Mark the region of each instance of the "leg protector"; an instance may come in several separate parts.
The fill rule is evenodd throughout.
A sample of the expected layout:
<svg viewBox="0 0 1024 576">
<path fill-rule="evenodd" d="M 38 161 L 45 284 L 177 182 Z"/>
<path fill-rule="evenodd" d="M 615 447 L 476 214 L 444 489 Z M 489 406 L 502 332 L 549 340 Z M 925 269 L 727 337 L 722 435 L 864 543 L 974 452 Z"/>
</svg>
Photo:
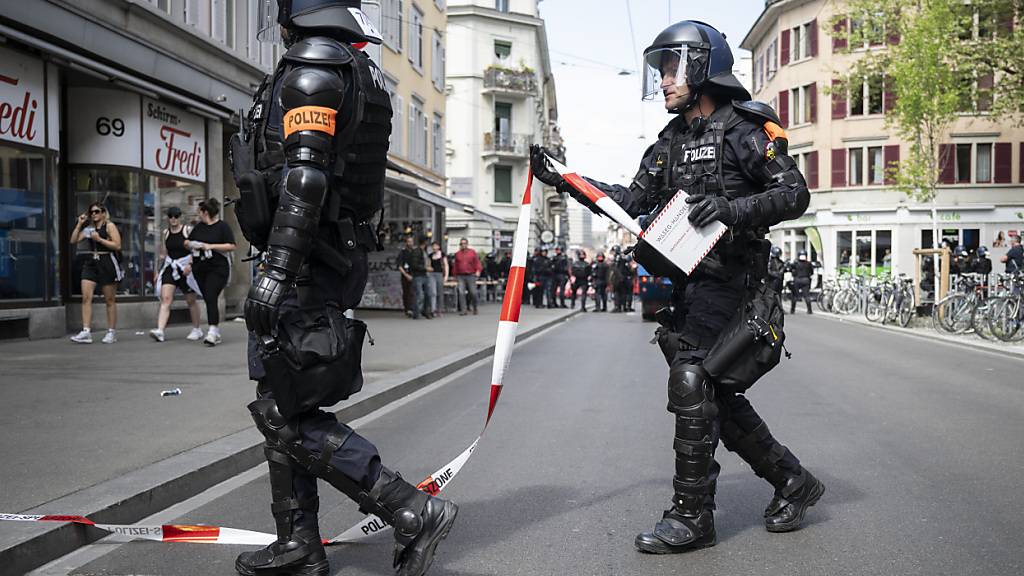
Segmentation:
<svg viewBox="0 0 1024 576">
<path fill-rule="evenodd" d="M 239 554 L 235 564 L 236 570 L 244 576 L 253 576 L 257 574 L 317 576 L 326 576 L 330 571 L 317 523 L 318 499 L 316 495 L 315 478 L 294 470 L 288 456 L 268 446 L 264 449 L 268 461 L 272 498 L 271 510 L 275 520 L 278 540 L 263 549 Z"/>
<path fill-rule="evenodd" d="M 668 410 L 676 415 L 675 436 L 673 446 L 675 453 L 675 475 L 673 481 L 675 492 L 673 503 L 674 509 L 683 516 L 696 517 L 703 511 L 705 498 L 710 492 L 710 475 L 717 438 L 715 423 L 719 410 L 714 400 L 714 390 L 711 382 L 698 364 L 674 363 L 670 370 L 668 391 L 669 397 Z"/>
</svg>

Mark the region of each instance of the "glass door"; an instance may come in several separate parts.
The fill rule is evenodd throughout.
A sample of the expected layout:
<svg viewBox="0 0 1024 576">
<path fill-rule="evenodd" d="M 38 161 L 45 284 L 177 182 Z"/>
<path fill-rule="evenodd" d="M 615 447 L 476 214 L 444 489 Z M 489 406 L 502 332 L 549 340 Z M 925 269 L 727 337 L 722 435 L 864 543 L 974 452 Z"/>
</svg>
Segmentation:
<svg viewBox="0 0 1024 576">
<path fill-rule="evenodd" d="M 0 146 L 0 305 L 9 302 L 29 300 L 41 301 L 46 298 L 48 269 L 47 260 L 48 243 L 47 232 L 47 154 L 8 146 Z"/>
</svg>

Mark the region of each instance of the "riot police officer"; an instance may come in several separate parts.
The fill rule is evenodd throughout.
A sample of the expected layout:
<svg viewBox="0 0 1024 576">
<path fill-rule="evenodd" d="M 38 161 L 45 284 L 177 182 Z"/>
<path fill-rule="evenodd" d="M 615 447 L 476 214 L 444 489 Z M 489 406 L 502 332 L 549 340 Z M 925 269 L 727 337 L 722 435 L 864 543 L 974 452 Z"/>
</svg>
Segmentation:
<svg viewBox="0 0 1024 576">
<path fill-rule="evenodd" d="M 598 253 L 595 258 L 594 262 L 591 264 L 590 279 L 591 284 L 594 288 L 595 292 L 594 298 L 595 302 L 594 307 L 594 312 L 607 312 L 607 292 L 608 278 L 610 270 L 603 253 Z"/>
<path fill-rule="evenodd" d="M 392 113 L 381 70 L 355 44 L 382 40 L 361 9 L 359 0 L 279 0 L 259 3 L 265 8 L 259 38 L 273 42 L 278 32 L 288 50 L 258 90 L 242 137 L 234 137 L 231 144 L 232 167 L 242 196 L 236 209 L 245 236 L 263 253 L 262 264 L 245 303 L 244 314 L 250 333 L 249 376 L 258 382 L 258 399 L 247 406 L 264 438 L 278 540 L 260 551 L 242 553 L 235 562 L 240 574 L 275 574 L 328 575 L 329 568 L 318 527 L 317 478 L 325 481 L 359 504 L 361 512 L 374 514 L 394 527 L 396 568 L 401 575 L 422 576 L 430 566 L 436 546 L 452 527 L 458 508 L 452 503 L 426 494 L 383 465 L 375 445 L 319 407 L 331 406 L 362 388 L 359 357 L 366 326 L 343 315 L 359 303 L 368 275 L 367 254 L 378 242 L 369 220 L 381 209 Z"/>
<path fill-rule="evenodd" d="M 771 256 L 768 263 L 768 278 L 771 288 L 781 295 L 783 290 L 784 277 L 786 270 L 786 263 L 781 259 L 782 249 L 774 245 L 771 249 Z"/>
<path fill-rule="evenodd" d="M 791 298 L 791 309 L 790 313 L 794 315 L 798 299 L 804 300 L 806 304 L 808 314 L 813 314 L 810 294 L 811 280 L 813 273 L 814 265 L 808 260 L 808 255 L 806 251 L 801 250 L 798 254 L 797 261 L 791 264 L 791 272 L 793 276 Z"/>
<path fill-rule="evenodd" d="M 555 255 L 551 258 L 552 274 L 552 291 L 550 295 L 550 307 L 554 307 L 557 300 L 557 307 L 566 309 L 564 288 L 568 278 L 569 268 L 568 257 L 564 254 L 561 246 L 555 246 Z"/>
<path fill-rule="evenodd" d="M 675 470 L 673 503 L 651 531 L 638 534 L 635 543 L 639 550 L 650 553 L 676 553 L 716 544 L 713 515 L 716 481 L 720 467 L 712 458 L 719 438 L 776 489 L 763 517 L 770 532 L 784 532 L 799 528 L 807 509 L 818 500 L 825 489 L 786 447 L 779 443 L 743 394 L 717 385 L 703 365 L 710 351 L 751 290 L 758 290 L 767 274 L 768 242 L 764 240 L 768 227 L 800 216 L 808 207 L 809 195 L 804 178 L 787 152 L 787 139 L 772 108 L 754 101 L 732 73 L 733 57 L 722 33 L 698 21 L 683 21 L 664 29 L 645 52 L 644 98 L 664 96 L 666 109 L 675 116 L 644 155 L 638 173 L 628 187 L 589 180 L 634 217 L 658 213 L 680 188 L 688 194 L 689 218 L 696 227 L 718 220 L 730 228 L 691 275 L 685 275 L 643 242 L 637 245 L 634 258 L 654 275 L 673 277 L 672 317 L 659 342 L 669 362 L 668 408 L 675 416 Z M 594 211 L 601 210 L 550 169 L 544 150 L 536 146 L 530 155 L 533 172 L 541 181 L 573 196 Z"/>
<path fill-rule="evenodd" d="M 976 255 L 973 264 L 973 271 L 978 274 L 987 275 L 991 274 L 992 270 L 992 262 L 988 255 L 988 249 L 984 246 L 979 246 L 976 251 Z"/>
<path fill-rule="evenodd" d="M 582 250 L 577 251 L 577 259 L 573 261 L 571 268 L 572 279 L 571 290 L 572 290 L 571 297 L 570 308 L 575 308 L 575 305 L 577 292 L 582 292 L 581 299 L 581 312 L 587 312 L 586 305 L 587 293 L 589 288 L 590 264 L 586 259 L 586 253 Z"/>
</svg>

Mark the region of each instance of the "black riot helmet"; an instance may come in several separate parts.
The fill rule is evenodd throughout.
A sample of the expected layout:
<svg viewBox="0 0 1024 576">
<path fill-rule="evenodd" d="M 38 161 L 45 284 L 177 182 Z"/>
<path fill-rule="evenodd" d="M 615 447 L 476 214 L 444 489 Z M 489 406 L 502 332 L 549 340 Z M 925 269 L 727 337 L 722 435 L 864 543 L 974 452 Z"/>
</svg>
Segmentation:
<svg viewBox="0 0 1024 576">
<path fill-rule="evenodd" d="M 777 258 L 781 257 L 782 253 L 782 249 L 781 248 L 777 246 L 773 246 L 771 249 L 771 256 Z"/>
<path fill-rule="evenodd" d="M 696 103 L 701 93 L 720 94 L 730 98 L 745 101 L 752 97 L 732 73 L 734 60 L 724 35 L 712 26 L 695 20 L 685 20 L 672 25 L 661 32 L 644 52 L 644 73 L 643 100 L 652 100 L 663 93 L 662 80 L 671 75 L 677 87 L 688 86 L 689 96 L 684 104 L 671 112 L 684 112 Z"/>
<path fill-rule="evenodd" d="M 376 44 L 382 43 L 382 38 L 374 23 L 361 11 L 361 0 L 258 0 L 260 6 L 258 39 L 262 42 L 276 43 L 280 41 L 279 29 L 319 30 L 353 44 L 368 42 Z"/>
</svg>

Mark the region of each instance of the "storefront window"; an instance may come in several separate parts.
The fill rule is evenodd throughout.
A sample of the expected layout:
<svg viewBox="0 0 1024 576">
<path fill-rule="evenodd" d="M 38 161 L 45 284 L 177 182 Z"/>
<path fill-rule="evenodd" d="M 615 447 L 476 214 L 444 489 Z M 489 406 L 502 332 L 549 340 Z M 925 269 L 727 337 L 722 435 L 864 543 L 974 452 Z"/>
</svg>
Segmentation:
<svg viewBox="0 0 1024 576">
<path fill-rule="evenodd" d="M 9 146 L 0 146 L 0 303 L 19 300 L 41 300 L 47 297 L 47 283 L 55 285 L 55 267 L 48 264 L 47 253 L 53 249 L 54 238 L 48 234 L 47 225 L 48 194 L 52 194 L 52 187 L 48 181 L 53 172 L 47 173 L 49 158 L 47 153 L 25 150 Z"/>
<path fill-rule="evenodd" d="M 872 234 L 870 230 L 862 230 L 855 233 L 856 245 L 856 274 L 860 275 L 873 274 L 872 261 Z"/>
<path fill-rule="evenodd" d="M 836 250 L 837 264 L 839 273 L 849 273 L 851 270 L 851 260 L 852 232 L 847 231 L 837 232 Z"/>
<path fill-rule="evenodd" d="M 144 205 L 143 209 L 145 222 L 145 253 L 143 273 L 143 284 L 147 295 L 154 294 L 155 273 L 159 270 L 162 264 L 159 260 L 163 231 L 169 225 L 165 214 L 170 207 L 178 207 L 182 213 L 182 224 L 194 225 L 198 220 L 198 205 L 206 196 L 205 187 L 201 184 L 162 176 L 152 175 L 147 177 L 147 190 L 144 196 Z"/>
<path fill-rule="evenodd" d="M 875 257 L 876 273 L 892 274 L 892 234 L 890 230 L 879 230 L 875 232 L 875 247 L 876 253 Z"/>
<path fill-rule="evenodd" d="M 142 255 L 141 190 L 140 175 L 132 170 L 109 168 L 75 168 L 70 170 L 71 198 L 68 217 L 72 223 L 85 211 L 92 202 L 100 202 L 106 207 L 109 219 L 118 227 L 122 241 L 121 259 L 120 263 L 125 275 L 118 288 L 118 294 L 141 295 L 143 286 L 142 269 Z M 88 247 L 85 242 L 71 249 L 71 279 L 70 290 L 73 295 L 81 295 L 80 281 L 83 259 L 89 257 L 84 251 Z M 83 250 L 81 255 L 77 254 L 78 249 Z"/>
</svg>

